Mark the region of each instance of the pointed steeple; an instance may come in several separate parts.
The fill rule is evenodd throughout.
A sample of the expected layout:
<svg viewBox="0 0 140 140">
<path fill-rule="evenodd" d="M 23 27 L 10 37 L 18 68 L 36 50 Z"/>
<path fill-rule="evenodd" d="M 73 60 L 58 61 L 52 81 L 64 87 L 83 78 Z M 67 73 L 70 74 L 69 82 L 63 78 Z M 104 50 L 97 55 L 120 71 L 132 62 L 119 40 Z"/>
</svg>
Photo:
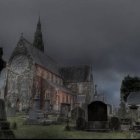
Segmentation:
<svg viewBox="0 0 140 140">
<path fill-rule="evenodd" d="M 36 31 L 34 37 L 34 39 L 33 46 L 37 48 L 43 52 L 44 52 L 44 46 L 42 34 L 41 28 L 40 15 L 39 18 L 37 25 Z"/>
<path fill-rule="evenodd" d="M 98 95 L 97 90 L 97 85 L 95 85 L 95 96 L 97 96 Z"/>
</svg>

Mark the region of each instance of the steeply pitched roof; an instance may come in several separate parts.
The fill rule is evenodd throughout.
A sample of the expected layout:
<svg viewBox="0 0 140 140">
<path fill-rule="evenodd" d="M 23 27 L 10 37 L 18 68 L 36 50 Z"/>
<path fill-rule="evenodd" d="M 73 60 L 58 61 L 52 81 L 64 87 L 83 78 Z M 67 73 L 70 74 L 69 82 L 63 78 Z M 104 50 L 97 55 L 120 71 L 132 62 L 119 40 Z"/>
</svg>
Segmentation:
<svg viewBox="0 0 140 140">
<path fill-rule="evenodd" d="M 40 16 L 38 21 L 36 30 L 34 38 L 33 46 L 37 48 L 41 51 L 44 52 L 44 46 L 42 34 L 41 27 Z"/>
<path fill-rule="evenodd" d="M 24 52 L 25 52 L 29 55 L 30 55 L 33 60 L 35 63 L 40 65 L 45 68 L 46 68 L 52 72 L 58 75 L 60 75 L 59 72 L 57 63 L 50 57 L 41 51 L 34 47 L 33 46 L 31 43 L 24 38 L 22 37 L 18 43 L 17 48 L 16 46 L 15 50 L 12 55 L 11 58 L 11 60 L 13 56 L 14 58 L 14 55 Z"/>
<path fill-rule="evenodd" d="M 127 104 L 130 105 L 139 105 L 140 103 L 140 92 L 131 92 L 127 98 Z"/>
<path fill-rule="evenodd" d="M 90 78 L 91 70 L 91 66 L 89 65 L 82 65 L 78 66 L 74 66 L 62 67 L 60 70 L 60 72 L 62 76 L 63 77 L 65 82 L 89 82 L 91 79 L 90 80 L 91 76 Z"/>
</svg>

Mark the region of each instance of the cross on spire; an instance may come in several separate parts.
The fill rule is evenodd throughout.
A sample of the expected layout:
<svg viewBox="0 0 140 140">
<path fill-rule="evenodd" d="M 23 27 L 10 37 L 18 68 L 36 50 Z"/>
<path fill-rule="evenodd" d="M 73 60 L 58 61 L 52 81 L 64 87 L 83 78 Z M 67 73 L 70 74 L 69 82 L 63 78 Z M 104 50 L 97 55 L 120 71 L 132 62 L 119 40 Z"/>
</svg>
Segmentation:
<svg viewBox="0 0 140 140">
<path fill-rule="evenodd" d="M 95 95 L 97 95 L 97 85 L 95 85 Z"/>
<path fill-rule="evenodd" d="M 36 30 L 34 37 L 34 39 L 33 46 L 40 50 L 40 51 L 44 52 L 44 44 L 42 35 L 41 26 L 40 15 L 39 17 Z"/>
</svg>

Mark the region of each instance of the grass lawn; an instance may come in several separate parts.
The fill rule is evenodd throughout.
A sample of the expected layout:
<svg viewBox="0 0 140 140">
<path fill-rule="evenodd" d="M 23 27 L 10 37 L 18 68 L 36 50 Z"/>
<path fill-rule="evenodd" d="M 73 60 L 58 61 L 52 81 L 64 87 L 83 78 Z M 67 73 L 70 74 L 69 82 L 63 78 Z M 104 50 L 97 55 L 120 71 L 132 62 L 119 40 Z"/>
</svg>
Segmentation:
<svg viewBox="0 0 140 140">
<path fill-rule="evenodd" d="M 63 139 L 126 139 L 126 138 L 130 139 L 130 133 L 128 132 L 117 132 L 99 133 L 95 132 L 77 131 L 76 130 L 70 131 L 64 131 L 65 125 L 52 125 L 48 126 L 32 125 L 23 125 L 23 122 L 24 120 L 22 116 L 18 116 L 16 117 L 12 117 L 8 118 L 8 121 L 12 123 L 12 122 L 16 122 L 18 127 L 17 126 L 17 130 L 13 130 L 16 136 L 16 138 L 24 139 L 22 138 L 29 139 Z"/>
</svg>

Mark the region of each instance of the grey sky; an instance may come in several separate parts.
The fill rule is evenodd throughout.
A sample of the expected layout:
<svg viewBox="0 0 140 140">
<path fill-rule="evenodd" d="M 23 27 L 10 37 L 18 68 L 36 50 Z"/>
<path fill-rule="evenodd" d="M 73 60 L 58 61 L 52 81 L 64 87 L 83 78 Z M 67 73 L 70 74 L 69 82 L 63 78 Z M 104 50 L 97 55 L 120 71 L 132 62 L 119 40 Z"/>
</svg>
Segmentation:
<svg viewBox="0 0 140 140">
<path fill-rule="evenodd" d="M 119 103 L 120 86 L 122 78 L 127 74 L 140 76 L 140 66 L 139 64 L 140 56 L 140 1 L 139 0 L 0 0 L 0 45 L 4 47 L 4 58 L 8 59 L 12 51 L 16 45 L 22 31 L 25 38 L 32 42 L 39 14 L 41 17 L 43 36 L 45 44 L 45 48 L 46 52 L 60 63 L 69 64 L 81 64 L 92 63 L 94 70 L 94 76 L 95 82 L 98 86 L 99 91 L 104 93 L 107 97 L 107 100 L 111 103 L 118 105 Z"/>
</svg>

